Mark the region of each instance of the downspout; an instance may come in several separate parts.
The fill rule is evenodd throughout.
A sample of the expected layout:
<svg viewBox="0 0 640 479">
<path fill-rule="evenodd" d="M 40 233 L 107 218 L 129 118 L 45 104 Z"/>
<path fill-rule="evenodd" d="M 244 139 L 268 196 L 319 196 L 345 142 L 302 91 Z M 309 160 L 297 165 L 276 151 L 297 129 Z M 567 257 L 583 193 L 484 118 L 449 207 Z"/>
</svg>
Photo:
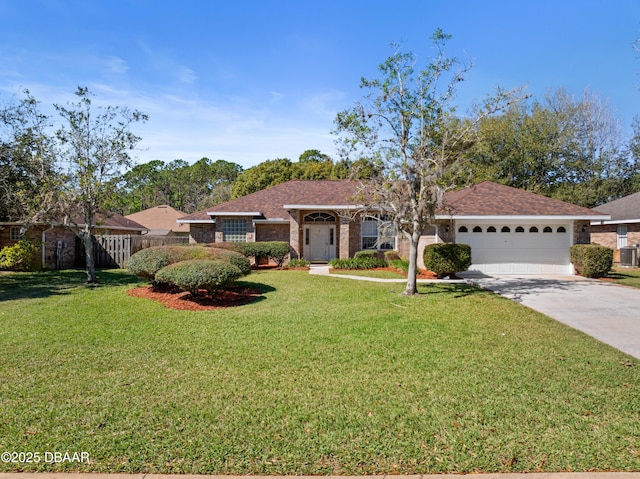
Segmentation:
<svg viewBox="0 0 640 479">
<path fill-rule="evenodd" d="M 46 251 L 45 247 L 46 239 L 46 232 L 54 229 L 54 226 L 50 226 L 49 228 L 42 231 L 41 236 L 42 245 L 41 246 L 41 268 L 45 270 Z"/>
</svg>

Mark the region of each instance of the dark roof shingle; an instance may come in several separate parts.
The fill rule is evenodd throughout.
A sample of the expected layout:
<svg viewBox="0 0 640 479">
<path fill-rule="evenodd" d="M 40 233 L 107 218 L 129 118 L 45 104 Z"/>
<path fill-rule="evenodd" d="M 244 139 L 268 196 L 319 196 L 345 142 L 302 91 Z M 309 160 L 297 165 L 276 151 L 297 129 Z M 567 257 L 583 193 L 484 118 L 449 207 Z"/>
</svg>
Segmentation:
<svg viewBox="0 0 640 479">
<path fill-rule="evenodd" d="M 632 194 L 597 207 L 598 211 L 611 215 L 611 221 L 632 220 L 640 220 L 640 192 Z"/>
<path fill-rule="evenodd" d="M 579 206 L 526 191 L 488 181 L 459 190 L 448 192 L 445 196 L 446 204 L 444 213 L 458 216 L 585 216 L 596 216 L 600 211 L 595 211 Z"/>
<path fill-rule="evenodd" d="M 293 180 L 220 204 L 216 206 L 187 216 L 180 219 L 188 222 L 211 219 L 209 213 L 237 213 L 260 212 L 265 218 L 272 219 L 279 218 L 287 220 L 288 214 L 283 205 L 317 205 L 330 206 L 353 205 L 359 202 L 354 199 L 358 192 L 360 182 L 348 180 Z M 445 196 L 446 207 L 438 213 L 442 215 L 467 216 L 561 216 L 590 217 L 597 216 L 600 212 L 489 181 L 486 181 L 470 187 L 448 192 Z"/>
</svg>

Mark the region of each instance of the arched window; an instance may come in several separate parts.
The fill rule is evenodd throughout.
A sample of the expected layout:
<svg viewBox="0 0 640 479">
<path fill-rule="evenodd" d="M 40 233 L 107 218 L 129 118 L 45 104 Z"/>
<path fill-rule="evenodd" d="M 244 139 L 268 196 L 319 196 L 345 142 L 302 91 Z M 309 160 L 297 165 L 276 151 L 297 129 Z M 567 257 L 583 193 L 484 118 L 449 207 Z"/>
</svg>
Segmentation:
<svg viewBox="0 0 640 479">
<path fill-rule="evenodd" d="M 566 233 L 566 228 L 563 226 L 559 226 L 556 231 L 558 232 L 556 233 Z"/>
<path fill-rule="evenodd" d="M 515 230 L 516 233 L 524 233 L 525 231 L 524 227 L 520 226 L 517 226 Z"/>
<path fill-rule="evenodd" d="M 482 228 L 479 226 L 475 226 L 472 231 L 475 233 L 480 233 L 482 232 Z"/>
<path fill-rule="evenodd" d="M 496 233 L 497 230 L 496 230 L 495 226 L 489 226 L 487 229 L 487 233 Z"/>
<path fill-rule="evenodd" d="M 501 228 L 501 232 L 504 233 L 509 233 L 511 231 L 509 227 L 508 226 L 504 226 Z"/>
<path fill-rule="evenodd" d="M 328 213 L 322 212 L 314 212 L 303 217 L 303 222 L 322 223 L 335 223 L 336 221 L 335 216 Z"/>
<path fill-rule="evenodd" d="M 459 233 L 466 233 L 468 232 L 468 228 L 465 226 L 460 226 L 458 230 Z"/>
<path fill-rule="evenodd" d="M 535 226 L 531 226 L 529 229 L 529 233 L 538 233 L 539 231 L 537 227 Z"/>
<path fill-rule="evenodd" d="M 545 226 L 543 230 L 543 233 L 552 233 L 553 231 L 551 227 L 549 226 Z"/>
</svg>

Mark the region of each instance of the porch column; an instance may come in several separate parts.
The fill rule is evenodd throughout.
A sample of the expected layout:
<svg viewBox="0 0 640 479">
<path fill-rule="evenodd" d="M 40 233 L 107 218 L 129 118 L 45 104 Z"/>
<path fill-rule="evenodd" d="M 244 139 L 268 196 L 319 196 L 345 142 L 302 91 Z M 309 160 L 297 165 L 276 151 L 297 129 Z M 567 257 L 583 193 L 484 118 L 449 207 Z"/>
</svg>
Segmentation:
<svg viewBox="0 0 640 479">
<path fill-rule="evenodd" d="M 339 247 L 339 259 L 348 259 L 350 256 L 350 243 L 351 223 L 350 219 L 345 217 L 341 217 L 340 220 Z"/>
<path fill-rule="evenodd" d="M 300 212 L 297 210 L 289 210 L 290 220 L 289 238 L 290 250 L 290 255 L 291 259 L 296 259 L 301 257 L 302 250 L 300 242 Z"/>
</svg>

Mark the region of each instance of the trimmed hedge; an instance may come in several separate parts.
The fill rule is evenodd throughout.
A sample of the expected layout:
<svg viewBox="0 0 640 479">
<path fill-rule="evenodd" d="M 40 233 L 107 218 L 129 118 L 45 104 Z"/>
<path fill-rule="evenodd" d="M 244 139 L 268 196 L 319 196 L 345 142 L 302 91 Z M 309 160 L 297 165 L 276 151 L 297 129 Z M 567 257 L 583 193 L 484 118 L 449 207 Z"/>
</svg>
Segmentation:
<svg viewBox="0 0 640 479">
<path fill-rule="evenodd" d="M 236 267 L 245 275 L 251 273 L 251 266 L 249 260 L 240 253 L 229 250 L 198 245 L 191 245 L 189 246 L 162 246 L 147 248 L 140 251 L 131 256 L 125 264 L 125 268 L 137 275 L 151 281 L 155 280 L 156 273 L 163 268 L 169 265 L 183 261 L 194 260 L 220 260 L 228 262 Z"/>
<path fill-rule="evenodd" d="M 613 265 L 613 259 L 614 253 L 613 249 L 604 246 L 589 244 L 578 244 L 570 247 L 570 260 L 573 264 L 577 273 L 586 277 L 593 278 L 600 278 L 605 276 L 611 269 Z"/>
<path fill-rule="evenodd" d="M 376 250 L 363 250 L 359 251 L 354 254 L 354 258 L 369 257 L 378 257 L 378 251 Z"/>
<path fill-rule="evenodd" d="M 387 265 L 386 260 L 368 255 L 346 259 L 334 259 L 328 262 L 330 266 L 335 269 L 371 269 L 379 267 L 386 267 Z"/>
<path fill-rule="evenodd" d="M 235 266 L 225 261 L 217 260 L 188 260 L 171 264 L 163 268 L 156 273 L 155 277 L 158 282 L 172 284 L 185 291 L 189 292 L 194 296 L 198 295 L 200 289 L 205 289 L 213 298 L 215 291 L 242 276 L 242 272 Z"/>
<path fill-rule="evenodd" d="M 17 271 L 31 271 L 34 256 L 38 251 L 38 246 L 33 242 L 26 238 L 24 238 L 19 240 L 15 245 L 3 247 L 0 251 L 0 269 L 3 269 Z"/>
<path fill-rule="evenodd" d="M 423 255 L 424 263 L 426 269 L 433 272 L 440 278 L 453 275 L 457 272 L 466 271 L 471 265 L 471 248 L 469 245 L 457 243 L 438 243 L 425 246 Z"/>
<path fill-rule="evenodd" d="M 385 251 L 384 256 L 388 263 L 389 262 L 397 260 L 400 260 L 401 258 L 398 252 L 394 250 L 390 251 Z"/>
<path fill-rule="evenodd" d="M 289 243 L 280 241 L 272 241 L 268 242 L 256 242 L 236 243 L 237 251 L 248 257 L 254 257 L 257 265 L 260 258 L 268 258 L 273 260 L 281 268 L 285 258 L 290 252 L 290 248 Z"/>
</svg>

